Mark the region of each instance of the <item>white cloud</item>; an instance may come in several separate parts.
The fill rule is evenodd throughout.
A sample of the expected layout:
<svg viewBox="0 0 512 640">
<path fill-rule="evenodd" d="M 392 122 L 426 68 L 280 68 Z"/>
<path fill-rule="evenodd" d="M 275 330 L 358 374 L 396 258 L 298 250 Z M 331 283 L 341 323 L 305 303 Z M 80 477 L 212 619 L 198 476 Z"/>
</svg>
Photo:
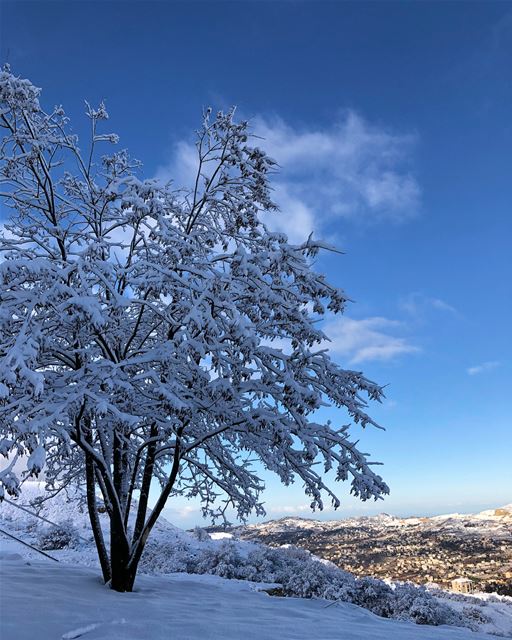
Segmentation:
<svg viewBox="0 0 512 640">
<path fill-rule="evenodd" d="M 269 228 L 286 234 L 291 242 L 300 243 L 314 231 L 318 229 L 318 225 L 315 220 L 315 213 L 313 209 L 290 190 L 288 184 L 279 182 L 274 184 L 273 197 L 274 201 L 278 203 L 280 208 L 280 212 L 271 212 L 264 214 L 263 221 Z"/>
<path fill-rule="evenodd" d="M 8 224 L 8 219 L 4 219 L 6 220 L 0 220 L 0 235 L 7 239 L 9 239 L 14 238 L 14 237 L 11 231 L 6 228 L 6 224 Z"/>
<path fill-rule="evenodd" d="M 350 364 L 357 364 L 367 361 L 386 361 L 394 359 L 400 355 L 416 353 L 420 351 L 419 347 L 415 346 L 407 338 L 396 334 L 404 329 L 403 323 L 381 317 L 371 317 L 357 320 L 345 317 L 340 317 L 327 323 L 324 330 L 331 342 L 327 343 L 332 354 L 349 358 Z"/>
<path fill-rule="evenodd" d="M 369 123 L 353 111 L 347 111 L 331 126 L 298 128 L 290 126 L 282 118 L 257 116 L 251 120 L 253 132 L 262 139 L 254 142 L 278 162 L 280 169 L 272 179 L 275 200 L 281 209 L 280 213 L 268 216 L 266 221 L 272 228 L 286 232 L 292 241 L 301 241 L 314 229 L 317 236 L 330 221 L 340 218 L 366 222 L 385 221 L 399 222 L 409 219 L 417 213 L 421 194 L 419 185 L 411 170 L 411 155 L 416 140 L 415 136 L 395 133 Z M 157 177 L 163 179 L 173 179 L 176 187 L 191 185 L 194 178 L 196 152 L 193 142 L 180 141 L 175 147 L 169 163 L 158 170 Z"/>
<path fill-rule="evenodd" d="M 309 504 L 297 504 L 295 505 L 275 505 L 268 508 L 267 511 L 274 514 L 285 514 L 294 515 L 302 513 L 311 513 L 311 508 Z"/>
<path fill-rule="evenodd" d="M 318 511 L 314 512 L 309 504 L 302 504 L 289 505 L 274 505 L 267 508 L 267 512 L 270 514 L 277 514 L 280 516 L 291 516 L 305 514 L 310 517 L 315 517 L 315 512 L 318 516 Z M 330 505 L 324 505 L 323 512 L 334 511 L 334 508 Z"/>
<path fill-rule="evenodd" d="M 442 299 L 434 297 L 429 297 L 421 293 L 415 292 L 410 294 L 405 298 L 400 301 L 399 306 L 401 309 L 410 315 L 416 317 L 424 315 L 425 312 L 431 309 L 448 312 L 448 313 L 457 314 L 457 310 L 451 305 Z"/>
<path fill-rule="evenodd" d="M 451 305 L 440 299 L 436 298 L 433 298 L 429 300 L 430 304 L 436 309 L 447 311 L 452 313 L 456 313 L 456 309 Z"/>
<path fill-rule="evenodd" d="M 411 171 L 411 151 L 415 141 L 415 136 L 391 133 L 380 127 L 373 126 L 353 111 L 347 111 L 333 126 L 321 128 L 293 128 L 282 119 L 257 117 L 252 121 L 255 133 L 262 138 L 261 147 L 278 162 L 281 168 L 274 180 L 276 199 L 288 221 L 288 226 L 295 230 L 297 226 L 290 203 L 279 198 L 281 192 L 285 192 L 288 197 L 299 201 L 314 213 L 314 220 L 316 229 L 334 218 L 358 219 L 367 221 L 388 220 L 398 222 L 416 215 L 419 206 L 420 188 Z M 304 229 L 304 236 L 310 230 Z"/>
<path fill-rule="evenodd" d="M 192 142 L 181 140 L 174 146 L 172 156 L 169 163 L 164 166 L 159 167 L 156 174 L 157 179 L 165 181 L 172 180 L 175 188 L 192 188 L 197 172 L 197 151 L 193 140 Z"/>
<path fill-rule="evenodd" d="M 470 367 L 466 370 L 469 375 L 478 375 L 478 374 L 490 371 L 500 366 L 500 361 L 488 361 L 478 365 Z"/>
<path fill-rule="evenodd" d="M 180 522 L 182 521 L 187 522 L 190 520 L 201 521 L 202 515 L 199 503 L 196 500 L 194 503 L 189 505 L 185 504 L 180 504 L 170 508 L 168 506 L 164 511 L 164 515 L 170 522 Z"/>
</svg>

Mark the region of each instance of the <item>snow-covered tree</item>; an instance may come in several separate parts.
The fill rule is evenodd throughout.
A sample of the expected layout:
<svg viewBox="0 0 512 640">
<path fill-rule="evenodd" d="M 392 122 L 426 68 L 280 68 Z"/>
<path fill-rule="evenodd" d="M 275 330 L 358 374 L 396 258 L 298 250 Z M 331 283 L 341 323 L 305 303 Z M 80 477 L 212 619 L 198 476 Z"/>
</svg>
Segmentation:
<svg viewBox="0 0 512 640">
<path fill-rule="evenodd" d="M 206 515 L 220 516 L 233 507 L 241 519 L 252 512 L 263 513 L 260 495 L 264 486 L 251 462 L 275 473 L 285 485 L 299 479 L 314 508 L 322 508 L 325 495 L 338 507 L 339 500 L 323 474 L 332 469 L 338 481 L 350 479 L 352 493 L 364 500 L 387 493 L 387 486 L 350 439 L 347 427 L 318 422 L 314 412 L 325 403 L 346 409 L 354 423 L 378 426 L 366 413 L 367 400 L 380 400 L 383 390 L 358 372 L 343 370 L 329 358 L 319 321 L 324 313 L 342 313 L 347 297 L 312 269 L 312 258 L 324 245 L 311 239 L 299 246 L 291 245 L 283 234 L 270 232 L 261 221 L 261 213 L 274 210 L 268 178 L 275 163 L 251 143 L 247 122 L 235 122 L 233 111 L 213 115 L 207 110 L 197 137 L 197 176 L 189 191 L 137 177 L 140 167 L 122 150 L 98 157 L 98 146 L 118 143 L 116 135 L 99 131 L 108 115 L 104 105 L 86 108 L 92 133 L 83 151 L 61 107 L 46 113 L 39 104 L 40 90 L 5 67 L 0 76 L 0 123 L 4 136 L 0 150 L 2 198 L 13 211 L 0 240 L 0 451 L 9 461 L 0 476 L 0 489 L 16 496 L 21 482 L 12 465 L 17 456 L 26 459 L 27 475 L 36 475 L 45 467 L 46 481 L 58 488 L 72 481 L 85 483 L 90 519 L 105 581 L 118 591 L 131 590 L 145 542 L 170 495 L 199 497 Z M 98 517 L 97 495 L 101 495 L 110 519 L 110 545 L 104 540 Z M 152 510 L 148 508 L 150 487 L 160 489 Z"/>
</svg>

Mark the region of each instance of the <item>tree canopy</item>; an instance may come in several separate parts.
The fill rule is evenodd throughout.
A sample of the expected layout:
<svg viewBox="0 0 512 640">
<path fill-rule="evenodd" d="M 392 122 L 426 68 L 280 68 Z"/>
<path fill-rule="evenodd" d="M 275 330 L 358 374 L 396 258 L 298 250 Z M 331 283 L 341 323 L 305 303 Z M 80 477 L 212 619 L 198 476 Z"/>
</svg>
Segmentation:
<svg viewBox="0 0 512 640">
<path fill-rule="evenodd" d="M 0 151 L 2 199 L 13 210 L 0 238 L 0 451 L 9 461 L 0 474 L 0 490 L 17 496 L 21 479 L 13 467 L 17 455 L 26 460 L 27 474 L 37 475 L 44 467 L 48 483 L 56 489 L 85 478 L 90 517 L 105 579 L 117 590 L 131 590 L 146 538 L 170 495 L 199 497 L 206 515 L 220 516 L 233 507 L 239 517 L 264 513 L 261 498 L 263 484 L 252 461 L 277 475 L 284 484 L 300 480 L 313 508 L 322 509 L 326 495 L 338 507 L 336 492 L 324 479 L 331 468 L 337 481 L 350 480 L 352 493 L 364 500 L 383 496 L 389 489 L 349 436 L 349 426 L 318 422 L 317 409 L 326 404 L 345 409 L 355 424 L 378 426 L 366 412 L 368 400 L 381 400 L 382 388 L 355 371 L 343 369 L 330 358 L 320 321 L 323 315 L 343 313 L 347 296 L 313 269 L 312 258 L 327 246 L 310 238 L 300 245 L 291 245 L 284 234 L 269 231 L 260 214 L 277 210 L 271 199 L 270 177 L 276 165 L 254 142 L 247 122 L 235 120 L 234 110 L 213 114 L 207 109 L 197 136 L 197 171 L 191 190 L 139 177 L 141 168 L 124 149 L 100 156 L 101 147 L 117 145 L 118 136 L 100 130 L 109 116 L 104 105 L 87 109 L 91 133 L 83 151 L 61 106 L 47 113 L 39 104 L 40 90 L 5 67 L 0 76 L 0 126 L 4 135 Z M 110 546 L 105 543 L 97 515 L 96 494 L 101 495 L 111 519 Z M 157 481 L 161 489 L 153 510 L 148 509 L 149 490 Z"/>
</svg>

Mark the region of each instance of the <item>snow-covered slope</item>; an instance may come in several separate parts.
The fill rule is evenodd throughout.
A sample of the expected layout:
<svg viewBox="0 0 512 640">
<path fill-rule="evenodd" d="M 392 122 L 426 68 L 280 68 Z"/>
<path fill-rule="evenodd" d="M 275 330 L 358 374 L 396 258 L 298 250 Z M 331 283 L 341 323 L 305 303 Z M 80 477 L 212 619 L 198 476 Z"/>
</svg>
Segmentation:
<svg viewBox="0 0 512 640">
<path fill-rule="evenodd" d="M 253 590 L 250 583 L 223 579 L 212 576 L 191 576 L 184 574 L 165 576 L 144 576 L 139 581 L 137 591 L 131 594 L 118 594 L 101 585 L 95 572 L 89 568 L 42 561 L 27 562 L 20 558 L 0 559 L 2 612 L 0 620 L 0 637 L 4 640 L 69 640 L 76 638 L 87 640 L 238 640 L 342 640 L 488 640 L 490 636 L 452 627 L 431 627 L 384 619 L 353 605 L 342 603 L 326 606 L 326 601 L 291 598 L 275 598 Z"/>
<path fill-rule="evenodd" d="M 15 501 L 7 499 L 0 503 L 0 527 L 9 533 L 19 536 L 23 540 L 40 548 L 39 538 L 42 533 L 52 529 L 51 525 L 31 514 L 35 513 L 49 522 L 58 524 L 69 523 L 81 538 L 80 543 L 71 549 L 51 550 L 50 554 L 65 562 L 78 563 L 82 565 L 97 566 L 98 562 L 92 535 L 87 508 L 79 489 L 70 488 L 66 491 L 62 491 L 52 498 L 41 501 L 46 495 L 44 482 L 28 481 L 23 484 L 23 490 L 19 499 Z M 173 525 L 162 517 L 155 526 L 154 535 L 172 547 L 197 544 L 197 540 L 192 535 Z M 100 513 L 99 518 L 107 540 L 108 538 L 108 516 L 104 513 Z M 37 559 L 40 555 L 24 547 L 23 552 L 27 557 Z M 22 510 L 20 506 L 27 510 Z"/>
<path fill-rule="evenodd" d="M 391 629 L 398 638 L 475 638 L 464 625 L 476 630 L 512 637 L 512 602 L 498 600 L 487 603 L 463 599 L 448 602 L 441 591 L 433 595 L 411 585 L 395 585 L 391 588 L 380 580 L 358 579 L 329 563 L 320 562 L 305 551 L 290 549 L 272 549 L 257 543 L 226 539 L 211 540 L 203 531 L 199 537 L 181 530 L 162 519 L 150 540 L 142 560 L 136 594 L 118 595 L 99 585 L 96 553 L 91 537 L 86 509 L 77 502 L 77 495 L 60 494 L 36 507 L 39 515 L 58 524 L 70 520 L 82 539 L 62 549 L 50 548 L 49 553 L 61 562 L 43 561 L 38 553 L 0 535 L 0 556 L 5 557 L 0 576 L 2 611 L 21 611 L 18 600 L 28 600 L 39 624 L 54 630 L 53 622 L 44 619 L 46 599 L 62 599 L 64 609 L 54 615 L 63 629 L 60 635 L 38 636 L 38 640 L 66 637 L 107 638 L 138 638 L 152 640 L 169 637 L 156 630 L 140 635 L 138 616 L 125 617 L 126 602 L 133 603 L 142 610 L 152 611 L 167 597 L 176 600 L 177 581 L 188 583 L 190 602 L 182 605 L 192 611 L 194 598 L 202 598 L 206 604 L 195 605 L 191 635 L 172 634 L 173 638 L 220 637 L 277 638 L 305 638 L 309 635 L 285 635 L 293 617 L 306 621 L 304 630 L 320 628 L 325 637 L 311 631 L 310 639 L 340 637 L 330 634 L 337 624 L 349 624 L 352 634 L 342 638 L 385 638 L 384 631 Z M 27 542 L 40 546 L 41 532 L 48 531 L 48 525 L 5 501 L 0 506 L 0 529 L 10 532 Z M 263 595 L 251 593 L 266 583 L 279 583 L 283 594 L 302 598 L 272 598 L 270 605 Z M 32 482 L 25 485 L 22 502 L 26 505 L 43 494 L 44 484 Z M 216 606 L 227 616 L 221 636 L 213 626 L 209 636 L 205 630 L 208 620 L 215 620 Z M 413 622 L 430 624 L 449 623 L 452 635 L 440 635 L 441 627 L 429 627 L 430 631 L 417 631 Z M 16 640 L 26 637 L 15 633 L 7 626 L 1 640 Z M 96 618 L 87 610 L 81 615 L 81 602 L 100 609 Z M 271 616 L 275 606 L 279 635 L 271 634 Z M 396 628 L 373 613 L 403 621 Z M 98 623 L 87 631 L 65 636 L 69 631 Z M 243 608 L 242 619 L 234 618 L 230 612 L 239 606 Z M 170 602 L 163 619 L 177 615 Z M 263 620 L 268 614 L 268 627 L 259 627 L 260 607 Z M 283 521 L 277 526 L 297 526 L 296 519 L 291 523 Z M 2 624 L 8 625 L 9 617 L 2 614 Z M 299 524 L 314 525 L 314 521 L 301 520 Z M 248 613 L 249 605 L 255 610 L 251 619 Z M 110 614 L 107 605 L 113 602 L 114 611 Z M 402 624 L 410 635 L 401 635 Z M 203 594 L 205 588 L 215 589 L 211 593 Z M 247 592 L 254 601 L 246 603 Z M 106 515 L 101 514 L 105 527 L 107 523 Z M 151 629 L 151 619 L 143 628 Z M 381 519 L 387 521 L 391 516 L 383 515 Z M 314 615 L 321 619 L 313 624 Z M 94 597 L 102 601 L 93 604 Z M 334 611 L 340 620 L 335 622 Z M 239 580 L 221 578 L 244 578 Z"/>
<path fill-rule="evenodd" d="M 37 481 L 28 481 L 23 484 L 21 496 L 18 500 L 7 499 L 0 504 L 0 519 L 4 522 L 10 522 L 17 528 L 29 528 L 37 524 L 37 519 L 25 511 L 20 510 L 18 506 L 24 506 L 29 511 L 37 514 L 55 523 L 60 523 L 65 520 L 70 521 L 80 534 L 90 538 L 91 533 L 88 513 L 84 497 L 79 489 L 75 487 L 70 487 L 58 493 L 53 498 L 42 500 L 48 496 L 45 490 L 45 483 Z M 190 538 L 184 531 L 172 525 L 162 517 L 157 523 L 157 530 L 162 531 L 173 532 L 178 536 Z M 105 513 L 99 513 L 103 526 L 107 526 L 108 521 Z"/>
</svg>

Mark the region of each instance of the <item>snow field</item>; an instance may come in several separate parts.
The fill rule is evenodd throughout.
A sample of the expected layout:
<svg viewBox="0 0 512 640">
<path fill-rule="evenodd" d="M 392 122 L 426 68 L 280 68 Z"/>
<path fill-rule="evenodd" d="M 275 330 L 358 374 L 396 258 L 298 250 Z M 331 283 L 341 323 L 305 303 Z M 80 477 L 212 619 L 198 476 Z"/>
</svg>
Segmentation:
<svg viewBox="0 0 512 640">
<path fill-rule="evenodd" d="M 410 585 L 387 585 L 381 581 L 369 579 L 356 580 L 330 563 L 319 561 L 307 552 L 293 548 L 272 549 L 260 544 L 216 536 L 219 540 L 211 540 L 204 530 L 191 533 L 181 530 L 162 519 L 148 542 L 136 584 L 139 593 L 143 591 L 148 579 L 179 581 L 183 580 L 232 592 L 262 590 L 271 583 L 289 598 L 271 598 L 278 601 L 321 602 L 326 611 L 356 606 L 381 621 L 391 618 L 406 624 L 413 635 L 414 621 L 431 629 L 434 634 L 443 627 L 430 625 L 449 624 L 469 638 L 476 638 L 466 626 L 476 631 L 512 638 L 512 599 L 487 597 L 483 599 L 456 597 L 438 590 L 427 593 Z M 0 535 L 0 556 L 4 555 L 4 562 L 31 562 L 30 566 L 53 565 L 53 577 L 61 566 L 67 572 L 70 564 L 79 572 L 87 568 L 89 587 L 91 581 L 102 588 L 95 596 L 111 598 L 111 591 L 100 585 L 97 555 L 91 539 L 86 509 L 79 505 L 79 495 L 62 493 L 42 503 L 37 509 L 40 515 L 54 522 L 68 526 L 81 537 L 65 548 L 48 547 L 48 552 L 60 561 L 60 565 L 44 559 L 37 553 Z M 48 534 L 48 525 L 5 501 L 0 506 L 0 527 L 41 548 L 42 534 Z M 117 618 L 92 620 L 90 616 L 79 624 L 62 632 L 69 633 L 96 623 L 100 626 L 79 632 L 86 638 Z M 23 503 L 34 502 L 44 494 L 44 483 L 28 482 L 24 486 Z M 2 570 L 0 585 L 4 602 L 11 588 Z M 40 576 L 40 588 L 44 594 L 49 593 L 45 586 L 48 567 Z M 22 581 L 20 591 L 30 597 L 30 589 Z M 100 514 L 106 531 L 107 515 Z M 80 577 L 77 573 L 75 588 L 80 588 Z M 68 609 L 72 611 L 80 606 L 69 604 Z M 319 605 L 303 604 L 308 607 Z M 97 637 L 118 637 L 106 635 Z"/>
<path fill-rule="evenodd" d="M 453 627 L 431 627 L 384 619 L 354 605 L 340 602 L 327 607 L 324 600 L 273 597 L 255 591 L 252 583 L 207 576 L 176 574 L 165 576 L 140 576 L 135 593 L 117 594 L 101 584 L 97 571 L 87 567 L 13 558 L 0 559 L 1 576 L 0 589 L 1 600 L 0 637 L 4 640 L 66 640 L 77 638 L 88 640 L 328 640 L 482 640 L 491 636 Z"/>
</svg>

